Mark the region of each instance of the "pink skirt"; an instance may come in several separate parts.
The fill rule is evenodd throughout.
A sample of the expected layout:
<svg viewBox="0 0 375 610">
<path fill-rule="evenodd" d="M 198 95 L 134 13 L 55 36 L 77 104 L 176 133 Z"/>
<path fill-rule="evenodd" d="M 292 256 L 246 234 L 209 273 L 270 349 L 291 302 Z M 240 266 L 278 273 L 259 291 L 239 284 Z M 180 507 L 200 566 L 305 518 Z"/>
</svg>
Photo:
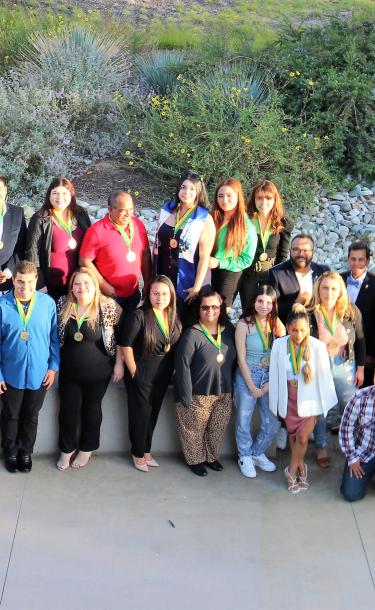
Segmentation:
<svg viewBox="0 0 375 610">
<path fill-rule="evenodd" d="M 294 387 L 288 380 L 288 401 L 287 414 L 285 420 L 286 427 L 289 435 L 294 437 L 298 431 L 303 429 L 310 421 L 314 421 L 315 425 L 317 418 L 316 416 L 302 417 L 298 416 L 297 401 L 297 395 L 298 387 Z"/>
</svg>

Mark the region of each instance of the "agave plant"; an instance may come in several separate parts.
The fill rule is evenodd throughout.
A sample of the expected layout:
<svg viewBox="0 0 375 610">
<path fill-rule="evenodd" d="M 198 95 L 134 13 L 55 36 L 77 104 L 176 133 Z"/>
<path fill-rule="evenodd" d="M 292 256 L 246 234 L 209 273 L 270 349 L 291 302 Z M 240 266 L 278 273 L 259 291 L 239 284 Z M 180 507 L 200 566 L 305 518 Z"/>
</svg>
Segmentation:
<svg viewBox="0 0 375 610">
<path fill-rule="evenodd" d="M 115 38 L 107 33 L 98 34 L 82 28 L 77 27 L 51 37 L 43 33 L 37 33 L 32 36 L 29 46 L 23 52 L 23 62 L 18 69 L 18 74 L 26 80 L 42 85 L 47 85 L 55 91 L 61 91 L 66 94 L 73 93 L 79 94 L 85 91 L 105 90 L 110 94 L 120 90 L 124 87 L 128 74 L 128 57 L 122 44 Z"/>
<path fill-rule="evenodd" d="M 137 56 L 134 62 L 134 70 L 137 75 L 144 78 L 149 89 L 154 91 L 157 95 L 167 95 L 177 86 L 179 81 L 176 78 L 178 67 L 185 61 L 185 53 L 181 51 L 160 50 L 143 55 Z"/>
<path fill-rule="evenodd" d="M 236 90 L 241 91 L 242 99 L 246 102 L 251 100 L 256 103 L 261 103 L 265 101 L 269 93 L 274 77 L 274 73 L 270 70 L 263 67 L 258 63 L 253 61 L 243 61 L 239 61 L 221 65 L 210 73 L 204 76 L 201 80 L 201 84 L 208 88 L 215 86 L 219 81 L 223 92 L 229 95 Z"/>
</svg>

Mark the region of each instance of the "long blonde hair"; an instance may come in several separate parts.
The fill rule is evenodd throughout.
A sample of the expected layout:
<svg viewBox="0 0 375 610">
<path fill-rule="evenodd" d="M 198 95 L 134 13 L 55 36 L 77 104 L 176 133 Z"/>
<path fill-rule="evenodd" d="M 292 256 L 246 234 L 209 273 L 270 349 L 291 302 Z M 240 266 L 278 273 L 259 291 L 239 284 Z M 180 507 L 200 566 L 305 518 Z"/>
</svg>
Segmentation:
<svg viewBox="0 0 375 610">
<path fill-rule="evenodd" d="M 93 282 L 95 287 L 95 295 L 87 310 L 87 323 L 90 328 L 94 329 L 97 327 L 99 320 L 101 293 L 98 280 L 96 274 L 86 267 L 81 267 L 72 274 L 69 284 L 68 293 L 66 297 L 66 302 L 60 313 L 60 319 L 64 326 L 66 325 L 71 315 L 73 309 L 73 305 L 77 303 L 77 300 L 72 291 L 73 284 L 78 274 L 85 274 L 89 276 Z"/>
<path fill-rule="evenodd" d="M 287 318 L 287 326 L 291 325 L 295 320 L 302 319 L 306 321 L 308 331 L 306 336 L 301 344 L 302 353 L 302 357 L 305 363 L 302 369 L 303 377 L 305 384 L 311 384 L 313 377 L 311 363 L 310 340 L 310 330 L 309 317 L 306 308 L 301 304 L 295 303 L 292 308 L 292 309 Z M 290 337 L 290 341 L 292 340 Z"/>
<path fill-rule="evenodd" d="M 351 318 L 355 317 L 354 309 L 349 299 L 345 284 L 343 279 L 337 272 L 327 271 L 318 277 L 314 285 L 313 296 L 309 308 L 312 312 L 320 309 L 321 302 L 320 297 L 320 288 L 321 284 L 324 279 L 330 279 L 336 281 L 339 285 L 340 289 L 340 293 L 335 305 L 335 311 L 339 319 L 343 320 L 344 317 Z"/>
</svg>

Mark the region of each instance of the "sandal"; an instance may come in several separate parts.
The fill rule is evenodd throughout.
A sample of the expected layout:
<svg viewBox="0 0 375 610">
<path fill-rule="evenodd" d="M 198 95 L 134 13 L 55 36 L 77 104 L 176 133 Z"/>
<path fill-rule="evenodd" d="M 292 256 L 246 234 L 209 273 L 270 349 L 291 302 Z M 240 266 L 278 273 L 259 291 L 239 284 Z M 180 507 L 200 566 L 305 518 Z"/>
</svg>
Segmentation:
<svg viewBox="0 0 375 610">
<path fill-rule="evenodd" d="M 92 455 L 92 452 L 86 452 L 80 451 L 71 463 L 72 468 L 77 470 L 83 468 L 88 464 L 91 459 Z M 81 462 L 79 460 L 85 457 L 85 461 Z"/>
<path fill-rule="evenodd" d="M 320 457 L 319 458 L 317 455 L 315 459 L 320 468 L 325 469 L 329 468 L 330 466 L 330 460 L 328 456 Z"/>
<path fill-rule="evenodd" d="M 300 491 L 300 486 L 297 480 L 297 477 L 293 478 L 289 471 L 288 467 L 286 467 L 284 471 L 285 477 L 287 478 L 288 486 L 288 491 L 292 493 L 293 494 L 299 493 Z"/>
<path fill-rule="evenodd" d="M 304 474 L 299 473 L 297 476 L 297 478 L 300 489 L 304 491 L 308 489 L 310 485 L 307 480 L 307 466 L 304 462 Z"/>
<path fill-rule="evenodd" d="M 56 464 L 57 469 L 60 471 L 64 471 L 68 469 L 75 453 L 75 451 L 68 453 L 61 452 L 60 456 Z"/>
</svg>

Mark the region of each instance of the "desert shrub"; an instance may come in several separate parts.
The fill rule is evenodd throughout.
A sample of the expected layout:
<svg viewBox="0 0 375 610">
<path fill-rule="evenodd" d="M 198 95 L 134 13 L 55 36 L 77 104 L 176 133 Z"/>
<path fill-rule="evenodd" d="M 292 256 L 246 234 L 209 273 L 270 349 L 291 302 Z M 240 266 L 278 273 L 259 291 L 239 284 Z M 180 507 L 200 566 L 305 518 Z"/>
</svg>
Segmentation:
<svg viewBox="0 0 375 610">
<path fill-rule="evenodd" d="M 115 40 L 80 29 L 75 29 L 52 37 L 37 34 L 24 54 L 24 62 L 2 79 L 0 87 L 0 136 L 2 143 L 0 154 L 0 171 L 9 177 L 13 191 L 32 195 L 41 190 L 52 175 L 58 173 L 73 174 L 96 158 L 117 153 L 123 146 L 125 127 L 118 112 L 127 77 L 127 57 Z"/>
<path fill-rule="evenodd" d="M 176 51 L 163 50 L 159 51 L 154 51 L 136 56 L 134 60 L 133 71 L 133 76 L 143 79 L 145 81 L 147 89 L 152 91 L 160 95 L 166 95 L 180 83 L 175 79 L 185 59 L 185 53 L 181 51 Z"/>
<path fill-rule="evenodd" d="M 283 90 L 283 106 L 290 116 L 292 125 L 306 124 L 306 130 L 310 136 L 320 137 L 325 157 L 332 171 L 338 175 L 350 172 L 355 178 L 375 177 L 374 162 L 374 109 L 375 37 L 375 21 L 367 21 L 339 20 L 335 19 L 322 27 L 306 28 L 289 27 L 283 30 L 278 43 L 269 50 L 271 64 L 277 67 L 279 82 Z"/>
<path fill-rule="evenodd" d="M 242 62 L 239 69 L 236 65 L 215 72 L 215 77 L 182 78 L 180 87 L 168 97 L 153 95 L 142 103 L 130 103 L 124 114 L 125 123 L 134 125 L 129 135 L 131 146 L 124 152 L 130 166 L 138 165 L 151 174 L 172 184 L 182 169 L 190 167 L 203 174 L 211 187 L 223 176 L 236 176 L 242 180 L 246 189 L 259 177 L 270 177 L 281 186 L 286 200 L 296 208 L 300 209 L 311 203 L 316 186 L 329 181 L 321 156 L 319 141 L 306 138 L 299 128 L 290 129 L 286 127 L 286 117 L 281 107 L 279 95 L 273 90 L 270 82 L 262 98 L 249 96 L 251 75 L 247 72 L 247 82 L 244 76 L 244 67 Z M 259 75 L 259 67 L 252 67 Z M 263 80 L 269 80 L 267 71 Z"/>
</svg>

